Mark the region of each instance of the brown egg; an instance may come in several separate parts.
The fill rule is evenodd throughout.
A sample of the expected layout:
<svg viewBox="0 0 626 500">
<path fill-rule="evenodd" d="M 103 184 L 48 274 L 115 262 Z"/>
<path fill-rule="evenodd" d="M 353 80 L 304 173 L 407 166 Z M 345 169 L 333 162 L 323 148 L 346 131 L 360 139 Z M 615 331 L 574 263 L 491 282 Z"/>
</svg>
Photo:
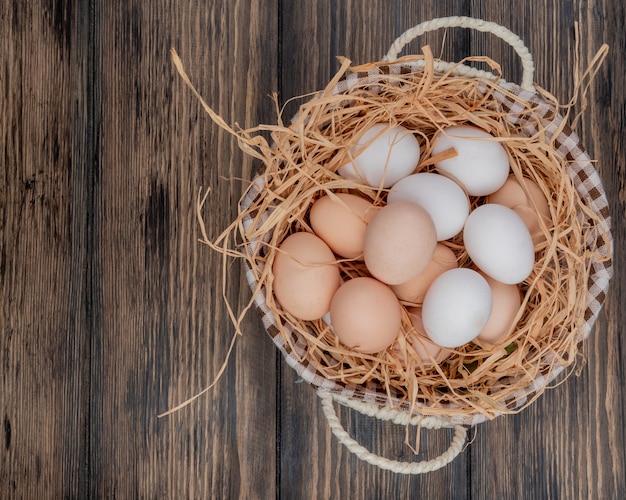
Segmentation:
<svg viewBox="0 0 626 500">
<path fill-rule="evenodd" d="M 332 300 L 330 310 L 330 319 L 333 330 L 341 343 L 357 352 L 368 354 L 378 353 L 392 344 L 396 338 L 401 328 L 401 306 L 393 292 L 384 284 L 372 278 L 366 277 L 358 277 L 347 281 L 339 287 Z"/>
<path fill-rule="evenodd" d="M 345 258 L 354 259 L 362 256 L 363 252 L 365 233 L 367 225 L 380 208 L 374 206 L 371 202 L 359 196 L 346 193 L 337 193 L 333 196 L 325 195 L 314 202 L 310 210 L 310 221 L 313 231 L 338 255 Z"/>
<path fill-rule="evenodd" d="M 425 270 L 407 282 L 399 285 L 392 285 L 391 288 L 400 300 L 417 304 L 421 304 L 428 289 L 431 284 L 439 275 L 448 270 L 458 267 L 456 256 L 453 251 L 442 243 L 437 243 L 432 259 L 429 263 Z"/>
<path fill-rule="evenodd" d="M 295 317 L 302 320 L 313 320 L 321 318 L 329 311 L 331 300 L 340 283 L 340 275 L 335 256 L 327 245 L 316 235 L 306 232 L 297 232 L 287 237 L 281 244 L 276 254 L 272 268 L 273 276 L 273 291 L 281 307 Z"/>
<path fill-rule="evenodd" d="M 518 286 L 501 283 L 486 275 L 482 274 L 491 288 L 493 302 L 491 315 L 482 331 L 478 334 L 477 338 L 482 341 L 491 344 L 496 344 L 502 340 L 511 329 L 514 323 L 515 318 L 521 306 L 521 295 Z"/>
<path fill-rule="evenodd" d="M 422 320 L 420 308 L 410 308 L 406 310 L 410 316 L 412 324 L 415 329 L 415 333 L 408 338 L 411 345 L 426 367 L 434 366 L 433 360 L 438 363 L 442 361 L 450 354 L 449 350 L 439 346 L 430 340 L 426 334 Z"/>
<path fill-rule="evenodd" d="M 524 178 L 523 182 L 528 192 L 528 197 L 519 181 L 514 175 L 510 175 L 502 187 L 494 193 L 488 196 L 487 202 L 503 205 L 514 210 L 522 219 L 530 232 L 535 245 L 545 241 L 545 237 L 541 229 L 540 218 L 543 218 L 545 224 L 549 225 L 551 219 L 548 201 L 537 184 L 529 179 Z"/>
<path fill-rule="evenodd" d="M 407 201 L 399 201 L 383 206 L 368 225 L 365 233 L 364 260 L 368 270 L 375 278 L 389 285 L 397 285 L 405 283 L 426 269 L 432 259 L 437 243 L 436 229 L 432 219 L 425 209 L 414 203 Z"/>
</svg>

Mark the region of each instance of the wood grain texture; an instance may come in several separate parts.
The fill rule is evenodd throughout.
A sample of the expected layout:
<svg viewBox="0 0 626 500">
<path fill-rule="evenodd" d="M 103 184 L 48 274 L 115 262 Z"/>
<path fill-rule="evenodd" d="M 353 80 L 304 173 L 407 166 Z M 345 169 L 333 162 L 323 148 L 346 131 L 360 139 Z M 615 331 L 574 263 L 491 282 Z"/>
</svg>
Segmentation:
<svg viewBox="0 0 626 500">
<path fill-rule="evenodd" d="M 101 53 L 99 80 L 102 102 L 98 186 L 100 309 L 100 402 L 101 421 L 91 431 L 102 458 L 92 464 L 101 480 L 91 488 L 96 497 L 136 491 L 137 496 L 159 496 L 162 492 L 173 498 L 183 491 L 196 498 L 233 498 L 250 496 L 249 489 L 274 494 L 275 461 L 252 459 L 275 454 L 275 352 L 259 332 L 258 321 L 245 323 L 251 334 L 241 338 L 221 381 L 205 397 L 170 417 L 157 420 L 156 415 L 198 393 L 213 381 L 225 359 L 234 330 L 228 318 L 221 287 L 221 257 L 198 243 L 200 233 L 195 210 L 200 188 L 213 189 L 204 213 L 209 233 L 215 237 L 236 214 L 236 203 L 243 189 L 238 179 L 252 176 L 252 162 L 243 156 L 232 137 L 215 127 L 176 73 L 168 51 L 174 47 L 188 64 L 189 71 L 207 101 L 229 122 L 256 123 L 267 120 L 272 107 L 265 94 L 275 86 L 276 37 L 266 37 L 276 19 L 274 2 L 188 2 L 102 2 L 96 21 Z M 227 298 L 237 312 L 249 297 L 239 265 L 228 269 Z"/>
<path fill-rule="evenodd" d="M 624 61 L 626 8 L 617 0 L 536 2 L 532 0 L 449 0 L 438 2 L 411 0 L 325 0 L 149 1 L 60 0 L 53 2 L 5 2 L 0 5 L 0 341 L 0 498 L 487 498 L 626 498 L 625 374 L 623 268 L 626 163 L 624 157 L 626 67 Z M 587 95 L 587 105 L 577 130 L 601 174 L 613 214 L 615 276 L 605 308 L 584 350 L 585 367 L 522 412 L 480 425 L 470 432 L 471 444 L 446 468 L 421 476 L 400 476 L 362 463 L 332 437 L 315 394 L 280 357 L 254 313 L 248 314 L 227 368 L 216 386 L 190 405 L 161 420 L 156 416 L 197 393 L 212 382 L 225 359 L 234 332 L 222 294 L 222 258 L 198 242 L 200 234 L 195 212 L 199 189 L 212 188 L 203 212 L 210 236 L 217 236 L 234 218 L 243 180 L 251 178 L 257 165 L 240 151 L 235 140 L 210 121 L 171 64 L 169 50 L 175 47 L 203 98 L 229 123 L 248 127 L 277 120 L 269 94 L 277 91 L 287 119 L 298 110 L 291 98 L 323 88 L 340 66 L 335 56 L 345 56 L 357 64 L 379 59 L 397 36 L 420 21 L 451 15 L 467 15 L 498 22 L 520 35 L 536 57 L 535 81 L 566 103 L 573 94 L 577 53 L 583 66 L 606 41 L 611 51 Z M 338 407 L 338 413 L 347 430 L 370 450 L 398 460 L 428 459 L 448 448 L 452 431 L 421 431 L 418 458 L 405 446 L 405 429 Z M 490 35 L 457 29 L 429 34 L 409 44 L 404 53 L 417 53 L 425 43 L 446 61 L 470 55 L 488 55 L 501 64 L 505 80 L 518 81 L 522 75 L 514 52 Z M 237 311 L 250 299 L 239 262 L 227 266 L 227 300 Z M 574 39 L 574 22 L 579 22 L 580 43 Z M 417 431 L 410 428 L 407 439 L 414 443 Z"/>
<path fill-rule="evenodd" d="M 86 91 L 88 76 L 88 33 L 79 29 L 88 13 L 79 6 L 61 2 L 53 6 L 46 2 L 32 2 L 22 8 L 4 1 L 0 7 L 0 61 L 0 205 L 2 209 L 0 223 L 0 415 L 3 440 L 0 453 L 0 498 L 40 498 L 50 494 L 57 497 L 85 495 L 88 476 L 85 463 L 89 442 L 87 430 L 89 386 L 89 325 L 85 298 L 88 294 L 88 230 L 85 214 L 89 197 L 88 168 L 90 157 Z"/>
</svg>

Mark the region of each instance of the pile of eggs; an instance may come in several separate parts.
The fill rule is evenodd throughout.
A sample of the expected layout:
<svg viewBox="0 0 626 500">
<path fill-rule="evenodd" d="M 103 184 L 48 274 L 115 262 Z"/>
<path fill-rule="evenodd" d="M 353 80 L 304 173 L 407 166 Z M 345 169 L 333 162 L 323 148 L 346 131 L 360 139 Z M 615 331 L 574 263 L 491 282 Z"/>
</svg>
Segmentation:
<svg viewBox="0 0 626 500">
<path fill-rule="evenodd" d="M 432 139 L 431 158 L 446 158 L 434 163 L 433 171 L 414 173 L 420 159 L 420 146 L 415 134 L 400 125 L 376 124 L 363 133 L 349 152 L 350 161 L 338 169 L 339 176 L 387 191 L 386 202 L 377 206 L 358 192 L 330 192 L 315 200 L 308 213 L 311 231 L 293 232 L 281 242 L 273 262 L 273 292 L 281 308 L 300 320 L 324 320 L 342 345 L 354 351 L 374 355 L 393 345 L 402 327 L 403 306 L 408 313 L 414 327 L 410 334 L 420 340 L 413 344 L 425 351 L 421 357 L 425 362 L 477 339 L 486 344 L 498 344 L 514 326 L 522 301 L 520 285 L 532 272 L 535 261 L 535 246 L 542 241 L 550 218 L 548 202 L 540 188 L 529 179 L 519 179 L 510 172 L 509 157 L 501 143 L 488 133 L 471 125 L 460 125 L 441 130 Z M 338 259 L 363 261 L 368 275 L 349 279 L 341 275 Z M 451 240 L 460 234 L 470 263 L 460 268 Z M 452 149 L 457 155 L 441 154 Z"/>
</svg>

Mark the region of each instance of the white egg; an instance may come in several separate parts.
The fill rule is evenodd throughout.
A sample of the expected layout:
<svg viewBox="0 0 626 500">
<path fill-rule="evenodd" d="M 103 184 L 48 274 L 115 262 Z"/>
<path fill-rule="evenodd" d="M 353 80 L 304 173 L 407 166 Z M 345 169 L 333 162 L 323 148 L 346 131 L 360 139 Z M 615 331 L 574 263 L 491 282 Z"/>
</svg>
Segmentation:
<svg viewBox="0 0 626 500">
<path fill-rule="evenodd" d="M 498 190 L 505 182 L 509 174 L 509 159 L 505 149 L 492 135 L 476 127 L 465 125 L 460 125 L 447 128 L 437 134 L 434 139 L 434 146 L 431 154 L 434 156 L 452 148 L 459 154 L 455 157 L 435 163 L 437 170 L 449 173 L 462 184 L 469 195 L 476 196 L 488 195 Z"/>
<path fill-rule="evenodd" d="M 420 146 L 414 134 L 404 127 L 399 125 L 393 126 L 387 123 L 380 123 L 374 125 L 365 131 L 359 138 L 356 144 L 351 148 L 350 153 L 353 158 L 351 162 L 338 168 L 338 172 L 342 177 L 364 183 L 372 187 L 378 187 L 389 188 L 399 180 L 413 172 L 418 164 L 420 156 Z"/>
<path fill-rule="evenodd" d="M 450 348 L 459 347 L 471 341 L 479 334 L 486 324 L 490 316 L 492 307 L 492 294 L 488 282 L 477 272 L 466 268 L 460 268 L 447 271 L 438 277 L 432 284 L 426 294 L 422 308 L 422 320 L 425 331 L 429 338 L 439 346 Z"/>
<path fill-rule="evenodd" d="M 470 258 L 484 273 L 496 280 L 506 284 L 518 284 L 525 280 L 531 273 L 534 265 L 534 250 L 532 238 L 525 223 L 517 213 L 510 208 L 497 204 L 485 204 L 474 209 L 470 214 L 466 222 L 463 232 L 464 245 Z"/>
<path fill-rule="evenodd" d="M 418 173 L 406 177 L 394 184 L 388 195 L 388 203 L 399 201 L 411 201 L 421 206 L 429 213 L 435 225 L 437 234 L 437 240 L 442 241 L 453 237 L 461 231 L 468 216 L 470 207 L 468 198 L 462 188 L 452 180 L 436 173 Z"/>
</svg>

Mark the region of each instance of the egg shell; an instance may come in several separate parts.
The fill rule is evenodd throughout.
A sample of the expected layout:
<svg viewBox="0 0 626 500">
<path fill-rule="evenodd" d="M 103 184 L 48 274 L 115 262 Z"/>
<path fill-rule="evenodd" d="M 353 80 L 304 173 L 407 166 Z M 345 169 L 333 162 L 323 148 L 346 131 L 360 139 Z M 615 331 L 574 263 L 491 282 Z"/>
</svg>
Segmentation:
<svg viewBox="0 0 626 500">
<path fill-rule="evenodd" d="M 518 312 L 521 306 L 521 294 L 518 286 L 499 282 L 488 276 L 484 276 L 491 289 L 493 304 L 492 311 L 488 321 L 477 337 L 481 341 L 491 344 L 495 344 L 501 341 L 511 329 Z"/>
<path fill-rule="evenodd" d="M 425 172 L 411 175 L 402 179 L 392 186 L 387 199 L 388 203 L 393 203 L 401 200 L 414 202 L 424 208 L 432 218 L 436 228 L 438 241 L 442 241 L 452 238 L 462 230 L 470 209 L 469 200 L 463 189 L 454 181 L 442 175 L 434 173 Z"/>
<path fill-rule="evenodd" d="M 420 156 L 420 146 L 414 134 L 403 126 L 386 123 L 379 123 L 373 125 L 361 134 L 355 145 L 349 150 L 352 160 L 338 169 L 338 173 L 344 178 L 367 184 L 372 187 L 381 187 L 388 188 L 402 178 L 412 173 L 418 164 Z"/>
<path fill-rule="evenodd" d="M 528 229 L 519 215 L 509 208 L 498 204 L 485 204 L 474 209 L 470 214 L 466 222 L 463 232 L 463 238 L 465 247 L 469 256 L 477 267 L 486 274 L 496 280 L 506 284 L 517 284 L 522 282 L 531 274 L 534 264 L 534 246 Z"/>
<path fill-rule="evenodd" d="M 442 243 L 437 243 L 433 256 L 426 269 L 406 283 L 390 286 L 400 300 L 416 304 L 421 304 L 428 289 L 434 280 L 445 271 L 458 267 L 457 258 L 453 251 Z"/>
<path fill-rule="evenodd" d="M 519 179 L 514 175 L 510 175 L 502 187 L 487 198 L 487 202 L 504 205 L 514 210 L 522 219 L 528 228 L 533 240 L 533 244 L 537 245 L 546 239 L 541 227 L 540 219 L 543 219 L 544 224 L 550 228 L 551 218 L 549 203 L 538 184 L 527 178 Z"/>
<path fill-rule="evenodd" d="M 425 209 L 414 203 L 406 201 L 401 201 L 384 206 L 368 224 L 365 234 L 364 259 L 367 268 L 373 277 L 387 284 L 392 285 L 404 283 L 424 271 L 432 259 L 437 243 L 435 226 L 430 216 Z"/>
<path fill-rule="evenodd" d="M 371 202 L 359 196 L 347 193 L 338 193 L 323 196 L 314 202 L 310 210 L 309 215 L 311 226 L 315 234 L 321 238 L 331 249 L 336 254 L 345 258 L 354 259 L 362 256 L 364 244 L 365 232 L 367 225 L 378 211 L 380 207 L 375 207 Z"/>
<path fill-rule="evenodd" d="M 458 156 L 437 162 L 435 166 L 440 171 L 448 173 L 463 185 L 468 194 L 474 196 L 481 196 L 488 195 L 498 190 L 505 182 L 509 174 L 509 157 L 504 147 L 489 133 L 479 128 L 468 125 L 460 125 L 446 128 L 436 134 L 433 140 L 432 157 L 452 148 L 457 152 Z"/>
<path fill-rule="evenodd" d="M 422 319 L 422 313 L 420 308 L 408 308 L 407 311 L 408 312 L 413 326 L 415 330 L 414 334 L 409 335 L 408 339 L 415 352 L 422 361 L 425 367 L 429 367 L 444 360 L 451 352 L 436 344 L 427 336 Z"/>
<path fill-rule="evenodd" d="M 488 321 L 492 308 L 492 299 L 491 290 L 486 280 L 476 271 L 466 268 L 459 268 L 446 271 L 433 282 L 425 296 L 422 308 L 422 320 L 426 333 L 431 340 L 440 346 L 448 348 L 454 348 L 459 347 L 475 339 Z"/>
<path fill-rule="evenodd" d="M 281 244 L 276 253 L 272 267 L 273 277 L 273 292 L 281 307 L 295 317 L 302 320 L 314 320 L 323 317 L 329 310 L 332 297 L 340 285 L 340 275 L 335 256 L 327 245 L 316 235 L 306 232 L 297 232 L 287 237 Z"/>
<path fill-rule="evenodd" d="M 386 285 L 372 278 L 366 277 L 358 277 L 347 281 L 339 287 L 332 300 L 330 310 L 330 319 L 333 330 L 341 343 L 355 351 L 366 354 L 373 354 L 382 351 L 394 342 L 401 328 L 401 306 L 394 294 Z"/>
</svg>

